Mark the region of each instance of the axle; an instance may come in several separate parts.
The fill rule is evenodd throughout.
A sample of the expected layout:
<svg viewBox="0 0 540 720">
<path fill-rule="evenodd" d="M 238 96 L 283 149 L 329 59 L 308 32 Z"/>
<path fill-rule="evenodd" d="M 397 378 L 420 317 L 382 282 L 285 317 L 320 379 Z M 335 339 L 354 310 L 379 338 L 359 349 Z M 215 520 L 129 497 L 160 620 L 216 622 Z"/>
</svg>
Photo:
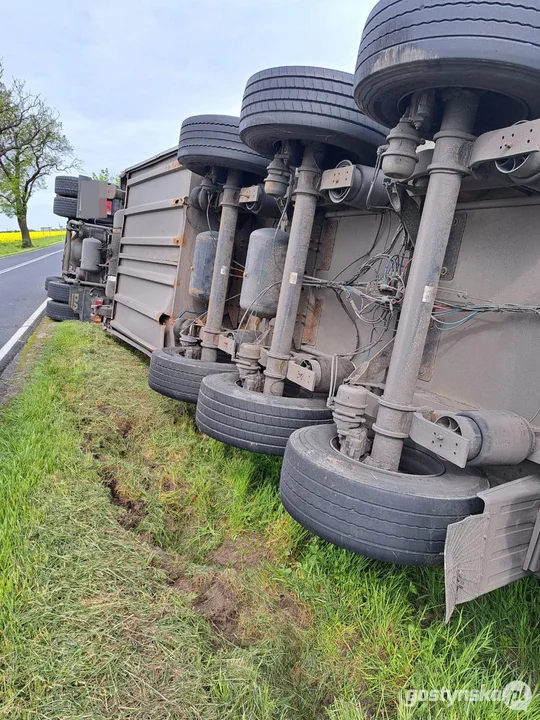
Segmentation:
<svg viewBox="0 0 540 720">
<path fill-rule="evenodd" d="M 408 282 L 388 372 L 384 394 L 381 399 L 376 422 L 373 426 L 375 433 L 371 454 L 367 461 L 371 465 L 392 471 L 398 471 L 404 441 L 408 436 L 413 409 L 412 405 L 439 280 L 463 177 L 467 172 L 465 158 L 467 145 L 474 138 L 470 134 L 474 126 L 478 105 L 478 94 L 465 90 L 448 90 L 444 96 L 444 110 L 440 131 L 435 137 L 435 147 L 429 182 Z"/>
<path fill-rule="evenodd" d="M 208 362 L 215 362 L 217 357 L 217 337 L 222 330 L 228 284 L 231 264 L 239 209 L 238 196 L 242 180 L 242 172 L 230 168 L 224 187 L 222 205 L 222 209 L 213 274 L 205 327 L 202 331 L 202 351 L 201 360 Z"/>
<path fill-rule="evenodd" d="M 318 188 L 320 177 L 320 171 L 315 160 L 313 148 L 305 146 L 302 164 L 298 170 L 298 179 L 295 194 L 295 207 L 291 225 L 290 234 L 271 346 L 268 356 L 264 393 L 268 395 L 283 395 L 284 383 L 293 342 L 294 331 L 299 305 L 307 259 L 319 193 Z"/>
</svg>

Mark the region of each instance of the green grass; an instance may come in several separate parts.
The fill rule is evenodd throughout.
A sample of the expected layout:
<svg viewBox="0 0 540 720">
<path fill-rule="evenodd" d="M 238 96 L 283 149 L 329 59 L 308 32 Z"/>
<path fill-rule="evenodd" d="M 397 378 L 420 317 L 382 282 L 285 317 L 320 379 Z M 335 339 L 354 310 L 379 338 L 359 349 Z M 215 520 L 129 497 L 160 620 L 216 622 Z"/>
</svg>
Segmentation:
<svg viewBox="0 0 540 720">
<path fill-rule="evenodd" d="M 64 235 L 52 235 L 41 238 L 36 238 L 32 240 L 33 248 L 22 248 L 21 244 L 21 240 L 10 242 L 0 242 L 0 257 L 10 256 L 11 255 L 28 252 L 32 250 L 43 248 L 52 245 L 64 242 Z"/>
<path fill-rule="evenodd" d="M 0 415 L 0 579 L 1 695 L 0 716 L 13 720 L 48 719 L 339 720 L 428 718 L 488 720 L 519 717 L 500 704 L 427 704 L 408 709 L 399 694 L 408 689 L 504 687 L 507 682 L 523 678 L 536 688 L 540 675 L 540 643 L 537 581 L 530 578 L 460 608 L 449 627 L 444 624 L 444 593 L 442 571 L 393 567 L 359 557 L 309 536 L 283 510 L 278 499 L 279 460 L 237 451 L 199 434 L 193 423 L 193 409 L 155 394 L 147 388 L 147 362 L 109 337 L 98 327 L 65 322 L 49 330 L 49 339 L 35 341 L 28 353 L 38 357 L 25 388 Z M 537 695 L 525 718 L 540 718 L 540 701 Z"/>
</svg>

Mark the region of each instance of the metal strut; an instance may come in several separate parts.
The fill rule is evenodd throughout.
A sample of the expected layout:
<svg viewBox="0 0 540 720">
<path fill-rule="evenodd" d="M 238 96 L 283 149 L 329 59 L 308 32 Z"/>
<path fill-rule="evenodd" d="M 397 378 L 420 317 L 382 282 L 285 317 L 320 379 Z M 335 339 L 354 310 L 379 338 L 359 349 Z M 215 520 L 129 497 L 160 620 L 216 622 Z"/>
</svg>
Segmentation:
<svg viewBox="0 0 540 720">
<path fill-rule="evenodd" d="M 216 254 L 206 320 L 206 324 L 201 333 L 202 341 L 202 349 L 201 360 L 207 362 L 215 362 L 217 358 L 217 336 L 221 333 L 222 329 L 226 298 L 233 252 L 239 208 L 238 197 L 243 175 L 241 171 L 229 169 L 224 187 L 222 203 L 222 211 L 217 242 Z"/>
<path fill-rule="evenodd" d="M 294 193 L 295 203 L 285 264 L 271 346 L 268 356 L 264 389 L 264 394 L 279 396 L 283 395 L 287 366 L 292 348 L 294 331 L 299 305 L 302 287 L 318 198 L 321 172 L 314 158 L 314 149 L 307 144 L 304 150 L 302 165 L 298 169 L 297 185 Z"/>
<path fill-rule="evenodd" d="M 474 138 L 471 134 L 477 114 L 479 95 L 469 90 L 453 89 L 443 93 L 444 109 L 440 132 L 434 136 L 435 144 L 433 162 L 429 169 L 430 177 L 405 296 L 396 335 L 384 393 L 373 429 L 375 433 L 371 454 L 366 460 L 371 465 L 392 471 L 398 471 L 404 441 L 408 436 L 412 416 L 414 395 L 442 267 L 463 177 L 468 173 L 468 150 Z"/>
</svg>

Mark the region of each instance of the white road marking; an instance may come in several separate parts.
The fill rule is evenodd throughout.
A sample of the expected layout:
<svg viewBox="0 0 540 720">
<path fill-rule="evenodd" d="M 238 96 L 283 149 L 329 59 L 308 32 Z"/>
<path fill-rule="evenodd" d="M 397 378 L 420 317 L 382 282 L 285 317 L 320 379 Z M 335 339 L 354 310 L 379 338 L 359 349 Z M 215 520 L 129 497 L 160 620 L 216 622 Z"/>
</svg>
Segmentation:
<svg viewBox="0 0 540 720">
<path fill-rule="evenodd" d="M 47 300 L 45 300 L 37 309 L 23 324 L 3 346 L 0 350 L 0 363 L 13 347 L 25 334 L 32 326 L 33 324 L 39 317 L 44 310 L 47 304 Z"/>
<path fill-rule="evenodd" d="M 45 254 L 33 259 L 10 267 L 2 270 L 0 270 L 0 275 L 22 267 L 53 255 L 63 252 L 63 248 L 60 250 L 56 251 Z"/>
</svg>

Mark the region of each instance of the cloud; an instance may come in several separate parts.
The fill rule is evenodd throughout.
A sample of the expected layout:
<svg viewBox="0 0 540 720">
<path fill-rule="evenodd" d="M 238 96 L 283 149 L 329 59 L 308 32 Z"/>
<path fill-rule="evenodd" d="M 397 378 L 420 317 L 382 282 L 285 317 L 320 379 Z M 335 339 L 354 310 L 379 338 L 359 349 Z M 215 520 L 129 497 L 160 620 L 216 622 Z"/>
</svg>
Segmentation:
<svg viewBox="0 0 540 720">
<path fill-rule="evenodd" d="M 363 24 L 376 0 L 267 0 L 264 4 L 251 0 L 95 0 L 91 3 L 56 0 L 40 3 L 24 1 L 3 6 L 3 26 L 11 29 L 2 38 L 2 53 L 6 75 L 24 78 L 33 92 L 40 93 L 59 113 L 66 133 L 88 174 L 105 166 L 114 173 L 176 144 L 182 119 L 200 113 L 238 114 L 246 79 L 257 70 L 278 65 L 317 65 L 353 72 Z M 33 227 L 57 225 L 59 219 L 52 214 L 53 178 L 47 190 L 39 191 L 32 200 L 28 218 Z M 0 229 L 12 228 L 14 222 L 0 215 Z"/>
</svg>

